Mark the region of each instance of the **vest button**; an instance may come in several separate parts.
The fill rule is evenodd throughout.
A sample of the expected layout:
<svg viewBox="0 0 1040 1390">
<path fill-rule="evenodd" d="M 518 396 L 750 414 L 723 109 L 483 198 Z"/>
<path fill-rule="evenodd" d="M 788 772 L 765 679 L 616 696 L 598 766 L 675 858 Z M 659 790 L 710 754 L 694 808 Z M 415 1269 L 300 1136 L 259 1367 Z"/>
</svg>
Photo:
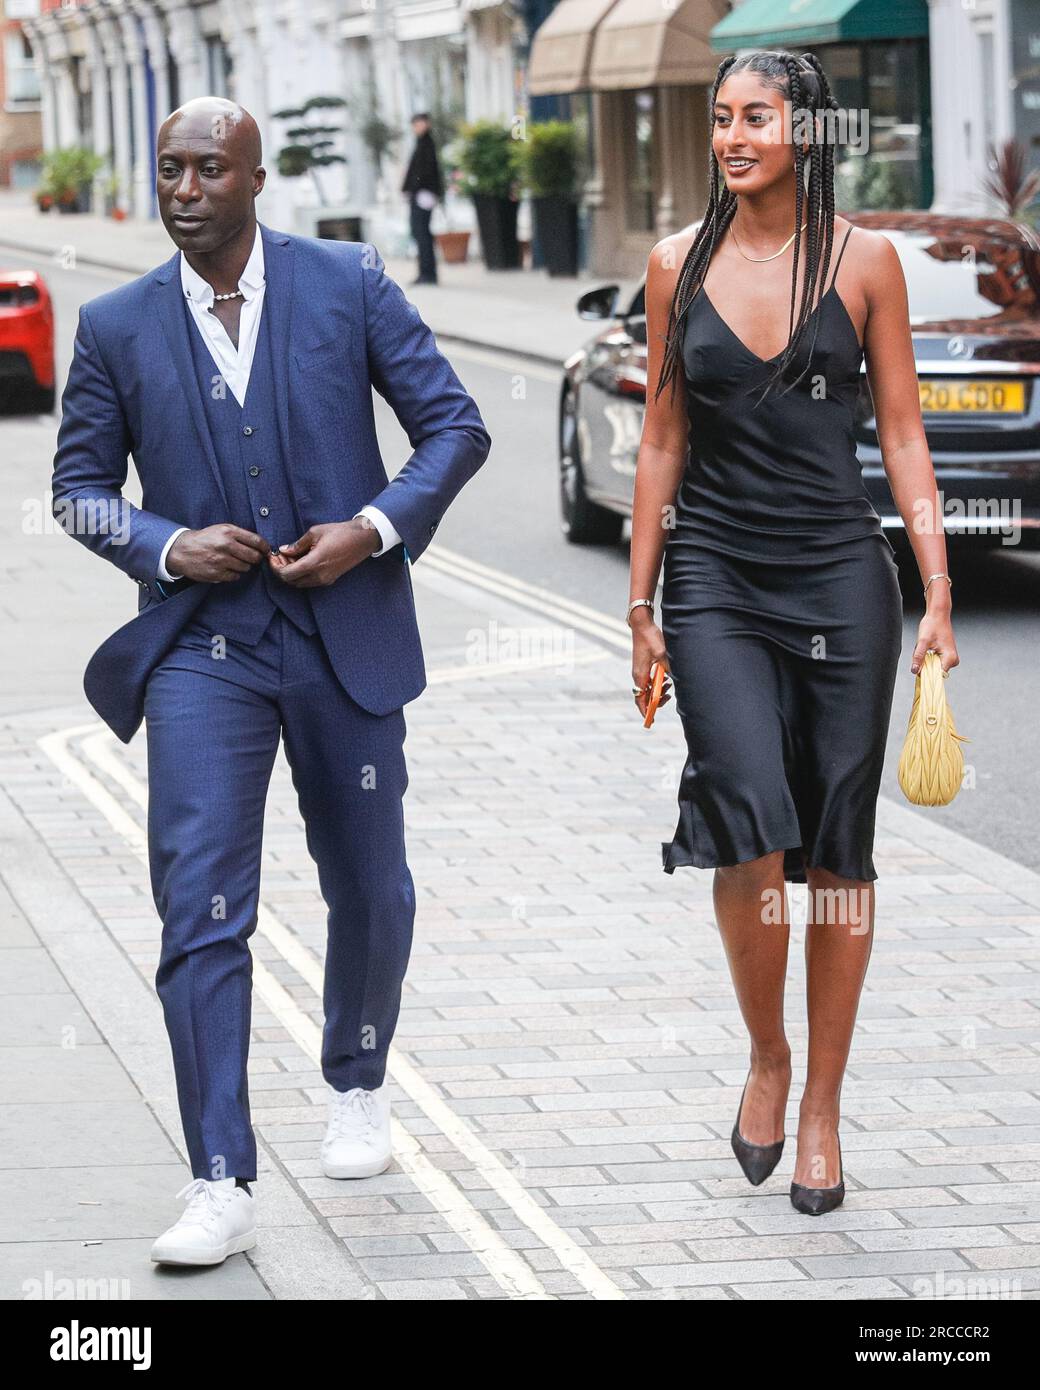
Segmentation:
<svg viewBox="0 0 1040 1390">
<path fill-rule="evenodd" d="M 251 436 L 253 433 L 253 427 L 249 426 L 245 426 L 242 431 L 245 436 Z"/>
<path fill-rule="evenodd" d="M 249 474 L 253 477 L 259 476 L 260 470 L 257 466 L 252 466 L 249 470 Z"/>
<path fill-rule="evenodd" d="M 266 517 L 269 515 L 269 508 L 263 505 L 259 510 L 261 516 Z"/>
</svg>

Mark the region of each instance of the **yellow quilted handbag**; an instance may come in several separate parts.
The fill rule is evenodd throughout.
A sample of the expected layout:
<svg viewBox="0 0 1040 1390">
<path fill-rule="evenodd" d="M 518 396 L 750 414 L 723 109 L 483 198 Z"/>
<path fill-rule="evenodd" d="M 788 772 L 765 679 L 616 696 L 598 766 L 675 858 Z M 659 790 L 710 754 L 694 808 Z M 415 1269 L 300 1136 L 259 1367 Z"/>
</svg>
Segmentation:
<svg viewBox="0 0 1040 1390">
<path fill-rule="evenodd" d="M 964 760 L 960 744 L 968 740 L 956 732 L 952 713 L 946 700 L 941 660 L 936 652 L 928 652 L 916 679 L 914 699 L 898 770 L 899 784 L 909 801 L 919 805 L 937 806 L 949 804 L 960 789 L 964 773 Z"/>
</svg>

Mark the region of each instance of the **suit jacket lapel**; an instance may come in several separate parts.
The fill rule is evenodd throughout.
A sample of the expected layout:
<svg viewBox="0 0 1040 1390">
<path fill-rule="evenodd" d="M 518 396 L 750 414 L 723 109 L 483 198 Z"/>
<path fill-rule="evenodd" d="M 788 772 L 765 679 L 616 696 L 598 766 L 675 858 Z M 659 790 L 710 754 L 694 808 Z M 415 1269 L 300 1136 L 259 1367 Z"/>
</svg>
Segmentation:
<svg viewBox="0 0 1040 1390">
<path fill-rule="evenodd" d="M 261 224 L 266 284 L 262 314 L 267 318 L 276 413 L 283 457 L 288 468 L 290 459 L 288 388 L 290 362 L 295 256 L 294 246 L 290 238 Z"/>
<path fill-rule="evenodd" d="M 230 509 L 206 416 L 188 334 L 190 327 L 181 287 L 178 252 L 162 267 L 154 282 L 158 303 L 158 315 L 164 337 L 180 381 L 184 398 L 196 433 L 205 453 L 225 507 Z"/>
</svg>

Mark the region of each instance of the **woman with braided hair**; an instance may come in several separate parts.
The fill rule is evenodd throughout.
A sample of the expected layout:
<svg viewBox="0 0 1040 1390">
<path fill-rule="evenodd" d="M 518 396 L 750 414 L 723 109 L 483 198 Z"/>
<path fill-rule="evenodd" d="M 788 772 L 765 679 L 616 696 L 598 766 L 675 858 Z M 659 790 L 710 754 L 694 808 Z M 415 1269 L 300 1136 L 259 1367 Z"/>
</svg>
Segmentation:
<svg viewBox="0 0 1040 1390">
<path fill-rule="evenodd" d="M 895 556 L 865 491 L 854 445 L 854 408 L 865 358 L 886 474 L 926 585 L 926 608 L 909 668 L 916 673 L 927 650 L 938 650 L 945 671 L 957 664 L 940 503 L 921 418 L 905 284 L 896 252 L 887 238 L 835 216 L 833 184 L 837 106 L 822 68 L 812 54 L 757 52 L 722 62 L 711 93 L 710 202 L 701 224 L 658 242 L 649 258 L 645 293 L 648 337 L 647 406 L 638 458 L 632 530 L 630 621 L 636 703 L 645 714 L 653 662 L 669 671 L 689 751 L 679 787 L 679 822 L 673 839 L 662 847 L 665 872 L 683 865 L 714 868 L 713 903 L 750 1044 L 751 1062 L 731 1140 L 744 1174 L 756 1186 L 772 1172 L 781 1155 L 792 1063 L 782 1012 L 789 934 L 786 881 L 808 884 L 807 965 L 808 1053 L 791 1195 L 796 1210 L 813 1215 L 835 1208 L 845 1195 L 838 1128 L 841 1090 L 873 935 L 875 815 L 902 636 L 902 604 Z M 652 601 L 663 560 L 662 626 L 655 626 Z M 922 530 L 921 508 L 936 520 Z"/>
</svg>

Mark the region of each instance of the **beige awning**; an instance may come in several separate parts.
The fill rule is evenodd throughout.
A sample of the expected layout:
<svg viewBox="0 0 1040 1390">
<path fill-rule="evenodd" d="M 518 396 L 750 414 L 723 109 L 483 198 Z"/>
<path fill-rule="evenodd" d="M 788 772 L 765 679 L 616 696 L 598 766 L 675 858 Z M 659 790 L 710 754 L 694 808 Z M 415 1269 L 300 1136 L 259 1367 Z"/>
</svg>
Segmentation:
<svg viewBox="0 0 1040 1390">
<path fill-rule="evenodd" d="M 710 47 L 710 30 L 731 8 L 726 0 L 624 0 L 618 0 L 596 29 L 589 72 L 589 85 L 595 90 L 637 89 L 658 86 L 711 84 L 722 59 Z"/>
<path fill-rule="evenodd" d="M 556 7 L 535 32 L 530 52 L 527 75 L 527 88 L 530 95 L 568 94 L 590 88 L 588 73 L 594 35 L 599 24 L 619 0 L 560 0 Z"/>
</svg>

